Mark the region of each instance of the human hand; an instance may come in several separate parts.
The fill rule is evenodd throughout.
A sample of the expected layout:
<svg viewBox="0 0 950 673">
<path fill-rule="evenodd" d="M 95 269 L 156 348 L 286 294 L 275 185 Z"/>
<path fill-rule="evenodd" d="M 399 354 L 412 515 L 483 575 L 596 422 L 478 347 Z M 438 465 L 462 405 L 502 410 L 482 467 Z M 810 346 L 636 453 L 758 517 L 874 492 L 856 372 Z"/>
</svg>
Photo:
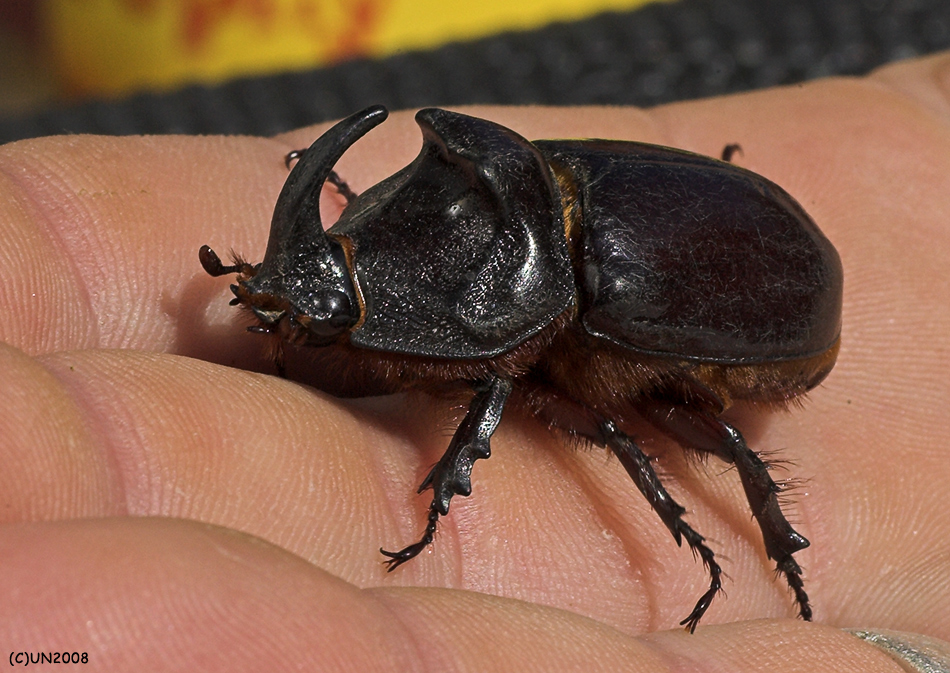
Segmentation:
<svg viewBox="0 0 950 673">
<path fill-rule="evenodd" d="M 455 499 L 431 551 L 387 576 L 378 547 L 397 548 L 419 537 L 429 499 L 414 489 L 447 445 L 458 411 L 422 394 L 343 401 L 272 375 L 257 336 L 242 332 L 247 320 L 227 304 L 227 279 L 210 279 L 197 263 L 197 247 L 232 248 L 259 262 L 288 150 L 307 146 L 322 129 L 304 129 L 276 138 L 46 138 L 0 147 L 0 292 L 4 412 L 0 417 L 0 595 L 3 607 L 0 640 L 11 650 L 89 652 L 91 670 L 246 669 L 395 670 L 403 669 L 560 670 L 891 670 L 883 654 L 833 627 L 872 626 L 950 637 L 950 511 L 940 500 L 950 469 L 943 410 L 950 399 L 950 228 L 945 210 L 950 186 L 950 55 L 890 66 L 865 80 L 834 80 L 654 109 L 472 109 L 532 138 L 607 137 L 657 142 L 717 156 L 725 143 L 742 143 L 737 163 L 773 179 L 796 197 L 840 251 L 845 269 L 844 328 L 838 366 L 800 410 L 764 416 L 743 408 L 733 416 L 753 447 L 794 463 L 783 476 L 806 478 L 789 510 L 812 546 L 798 554 L 817 623 L 798 622 L 786 587 L 774 574 L 733 472 L 686 463 L 677 449 L 658 437 L 640 437 L 644 450 L 657 455 L 690 524 L 709 539 L 730 578 L 693 637 L 676 627 L 707 586 L 703 567 L 675 543 L 617 463 L 600 450 L 574 450 L 529 418 L 506 417 L 493 440 L 493 458 L 476 464 L 472 497 Z M 350 150 L 336 170 L 359 192 L 414 158 L 421 140 L 410 114 L 398 114 Z M 332 222 L 343 201 L 327 192 L 325 222 Z M 314 372 L 293 370 L 291 376 L 305 382 Z"/>
</svg>

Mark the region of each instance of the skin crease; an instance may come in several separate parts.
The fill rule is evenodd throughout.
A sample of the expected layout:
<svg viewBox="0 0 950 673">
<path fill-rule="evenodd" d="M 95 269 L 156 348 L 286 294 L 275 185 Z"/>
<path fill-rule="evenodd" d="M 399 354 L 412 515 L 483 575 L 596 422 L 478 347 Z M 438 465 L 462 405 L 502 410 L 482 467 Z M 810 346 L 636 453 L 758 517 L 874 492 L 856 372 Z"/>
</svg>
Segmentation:
<svg viewBox="0 0 950 673">
<path fill-rule="evenodd" d="M 816 613 L 813 625 L 796 620 L 787 588 L 775 577 L 733 471 L 692 460 L 647 428 L 633 428 L 696 529 L 708 538 L 730 577 L 693 637 L 676 627 L 708 584 L 703 567 L 673 541 L 616 461 L 601 450 L 574 449 L 531 419 L 506 415 L 493 441 L 493 458 L 475 464 L 472 497 L 455 499 L 431 550 L 388 576 L 377 548 L 397 549 L 419 538 L 429 497 L 414 490 L 444 449 L 461 414 L 458 405 L 421 394 L 344 401 L 273 375 L 246 317 L 227 305 L 229 278 L 209 278 L 196 260 L 200 244 L 261 259 L 273 203 L 286 175 L 283 154 L 309 144 L 325 125 L 270 139 L 233 137 L 43 138 L 0 147 L 0 385 L 4 412 L 0 417 L 0 640 L 6 650 L 88 652 L 88 670 L 440 670 L 730 671 L 899 670 L 889 658 L 836 627 L 872 627 L 918 632 L 950 641 L 950 508 L 942 504 L 950 473 L 947 409 L 950 390 L 950 53 L 890 66 L 863 80 L 840 79 L 656 109 L 468 109 L 534 138 L 607 137 L 662 143 L 716 156 L 727 142 L 743 145 L 735 162 L 771 178 L 797 198 L 839 249 L 845 269 L 844 332 L 838 366 L 800 409 L 768 415 L 743 407 L 729 412 L 754 447 L 791 463 L 775 475 L 803 479 L 790 495 L 790 518 L 813 545 L 797 555 Z M 410 114 L 397 114 L 348 152 L 336 169 L 359 192 L 413 159 L 422 141 Z M 338 214 L 342 200 L 328 189 L 324 201 L 327 223 Z M 293 378 L 315 376 L 300 357 Z"/>
</svg>

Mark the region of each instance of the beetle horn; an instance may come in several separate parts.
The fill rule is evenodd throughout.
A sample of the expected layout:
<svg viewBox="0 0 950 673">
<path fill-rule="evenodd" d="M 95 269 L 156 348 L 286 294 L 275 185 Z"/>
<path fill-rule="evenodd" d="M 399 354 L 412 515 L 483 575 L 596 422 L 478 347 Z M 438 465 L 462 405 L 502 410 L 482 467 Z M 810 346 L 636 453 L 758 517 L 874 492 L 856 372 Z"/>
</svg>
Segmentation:
<svg viewBox="0 0 950 673">
<path fill-rule="evenodd" d="M 273 216 L 268 244 L 263 262 L 278 259 L 286 255 L 287 250 L 309 249 L 323 241 L 327 240 L 320 217 L 319 201 L 322 188 L 337 161 L 360 138 L 387 118 L 388 112 L 385 107 L 376 104 L 341 120 L 317 139 L 302 155 L 288 177 L 280 193 Z"/>
</svg>

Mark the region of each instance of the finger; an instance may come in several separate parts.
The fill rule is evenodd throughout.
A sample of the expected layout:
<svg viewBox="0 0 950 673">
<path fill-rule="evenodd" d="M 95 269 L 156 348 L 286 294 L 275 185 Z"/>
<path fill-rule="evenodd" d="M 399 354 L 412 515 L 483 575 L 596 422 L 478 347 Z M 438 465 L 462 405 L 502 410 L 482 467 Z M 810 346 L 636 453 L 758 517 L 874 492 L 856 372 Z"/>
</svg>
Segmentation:
<svg viewBox="0 0 950 673">
<path fill-rule="evenodd" d="M 892 671 L 894 664 L 875 648 L 842 632 L 790 620 L 747 622 L 699 629 L 693 636 L 677 631 L 636 638 L 569 612 L 468 592 L 428 589 L 362 591 L 276 547 L 232 531 L 185 520 L 145 518 L 110 518 L 72 522 L 8 526 L 0 529 L 0 594 L 8 598 L 4 607 L 18 618 L 0 621 L 0 636 L 12 652 L 74 652 L 87 658 L 84 668 L 95 671 L 193 669 L 213 671 L 318 669 L 322 671 L 462 670 L 505 671 L 583 670 L 588 671 L 750 671 L 833 670 Z"/>
<path fill-rule="evenodd" d="M 494 458 L 479 465 L 473 497 L 458 500 L 442 524 L 434 549 L 394 575 L 385 574 L 377 549 L 414 539 L 423 521 L 427 498 L 413 489 L 444 449 L 453 422 L 440 402 L 398 395 L 385 403 L 338 400 L 282 380 L 177 357 L 121 351 L 92 351 L 49 356 L 39 362 L 14 353 L 5 360 L 4 399 L 31 401 L 9 418 L 2 484 L 8 521 L 119 515 L 180 517 L 213 523 L 257 535 L 358 586 L 429 585 L 464 588 L 563 607 L 635 633 L 672 626 L 687 614 L 706 579 L 699 564 L 675 545 L 618 465 L 596 451 L 570 451 L 544 428 L 512 418 L 497 431 Z M 878 503 L 865 528 L 836 513 L 868 506 L 869 499 L 853 495 L 871 479 L 833 464 L 828 472 L 815 472 L 796 509 L 811 516 L 808 529 L 820 563 L 809 575 L 820 619 L 849 626 L 887 617 L 889 627 L 906 629 L 942 623 L 946 586 L 940 539 L 946 535 L 942 514 L 927 508 L 931 493 L 914 491 Z M 728 569 L 727 598 L 714 605 L 707 622 L 794 614 L 784 587 L 775 580 L 733 474 L 683 465 L 667 446 L 662 468 L 680 478 L 670 482 L 677 498 L 690 505 L 689 520 L 714 542 Z M 776 425 L 795 447 L 796 463 L 815 459 L 781 416 L 758 441 L 765 446 Z M 931 531 L 909 557 L 894 551 L 890 540 L 903 537 L 916 546 L 922 523 Z M 664 448 L 648 435 L 641 441 L 652 454 Z M 45 418 L 56 418 L 49 432 L 35 432 Z M 829 444 L 816 448 L 833 454 L 842 447 Z M 837 504 L 842 492 L 857 501 Z"/>
<path fill-rule="evenodd" d="M 128 138 L 80 136 L 68 138 L 44 138 L 6 145 L 0 153 L 0 217 L 6 292 L 3 301 L 2 340 L 30 353 L 93 347 L 142 348 L 158 350 L 187 350 L 194 336 L 188 331 L 198 323 L 194 311 L 204 307 L 213 287 L 197 262 L 197 248 L 221 226 L 229 226 L 229 242 L 238 249 L 264 245 L 270 211 L 287 171 L 281 163 L 281 145 L 272 140 L 244 138 Z"/>
<path fill-rule="evenodd" d="M 426 495 L 415 495 L 415 487 L 443 450 L 452 418 L 430 400 L 401 395 L 385 404 L 340 400 L 282 380 L 177 357 L 124 351 L 88 351 L 47 356 L 39 362 L 9 354 L 4 395 L 19 400 L 33 390 L 32 415 L 11 419 L 10 425 L 57 414 L 62 432 L 37 435 L 31 422 L 2 445 L 4 463 L 15 467 L 0 483 L 10 505 L 3 510 L 8 522 L 109 515 L 162 516 L 195 519 L 251 533 L 280 546 L 359 586 L 422 584 L 473 589 L 562 606 L 637 630 L 678 622 L 688 611 L 704 573 L 689 554 L 681 553 L 619 469 L 610 469 L 603 453 L 566 451 L 546 429 L 514 422 L 498 432 L 495 447 L 501 460 L 489 461 L 478 473 L 477 497 L 456 502 L 437 536 L 436 550 L 398 573 L 386 574 L 378 549 L 416 536 L 427 505 Z M 782 615 L 790 609 L 765 568 L 762 591 Z M 744 598 L 739 591 L 731 609 L 753 613 L 761 596 L 754 591 Z"/>
</svg>

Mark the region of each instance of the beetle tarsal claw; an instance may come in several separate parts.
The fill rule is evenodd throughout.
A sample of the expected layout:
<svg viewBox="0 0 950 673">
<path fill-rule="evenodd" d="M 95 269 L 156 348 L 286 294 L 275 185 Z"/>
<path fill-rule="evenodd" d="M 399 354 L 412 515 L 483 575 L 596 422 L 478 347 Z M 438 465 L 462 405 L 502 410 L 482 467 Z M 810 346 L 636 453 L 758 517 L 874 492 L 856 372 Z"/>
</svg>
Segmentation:
<svg viewBox="0 0 950 673">
<path fill-rule="evenodd" d="M 401 565 L 418 555 L 427 546 L 432 543 L 436 531 L 439 514 L 433 507 L 429 513 L 427 526 L 421 539 L 417 542 L 408 546 L 397 552 L 390 552 L 380 547 L 380 552 L 389 559 L 383 562 L 387 566 L 387 572 L 392 572 Z"/>
<path fill-rule="evenodd" d="M 799 608 L 799 616 L 806 621 L 811 621 L 813 616 L 808 596 L 804 588 L 804 584 L 801 575 L 801 569 L 797 562 L 789 555 L 784 559 L 776 564 L 778 571 L 784 574 L 787 582 L 795 596 L 796 602 Z"/>
</svg>

